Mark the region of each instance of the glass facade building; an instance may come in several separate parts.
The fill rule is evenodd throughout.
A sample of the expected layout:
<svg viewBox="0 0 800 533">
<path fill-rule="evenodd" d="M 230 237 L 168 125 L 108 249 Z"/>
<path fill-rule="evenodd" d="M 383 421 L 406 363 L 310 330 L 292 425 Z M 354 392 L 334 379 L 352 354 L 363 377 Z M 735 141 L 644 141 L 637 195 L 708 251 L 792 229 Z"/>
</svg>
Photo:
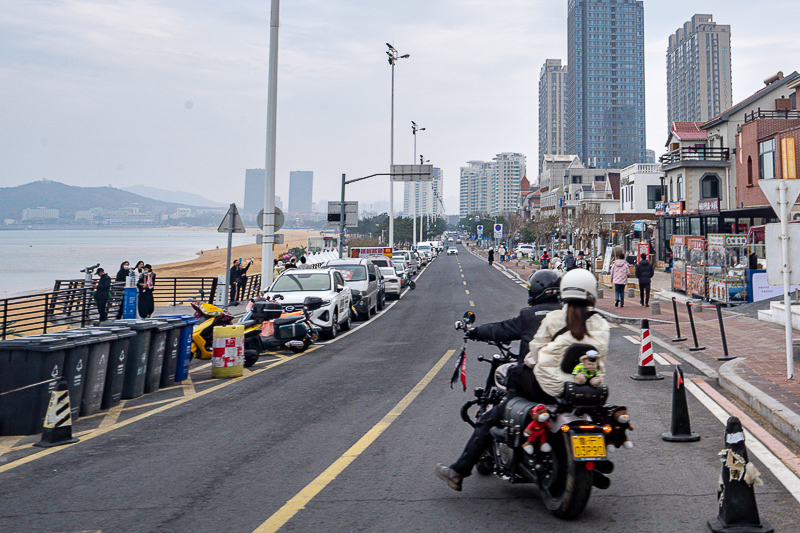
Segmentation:
<svg viewBox="0 0 800 533">
<path fill-rule="evenodd" d="M 568 154 L 576 154 L 588 166 L 599 168 L 623 168 L 633 164 L 646 162 L 644 50 L 643 2 L 639 0 L 568 0 L 568 56 L 566 118 L 566 150 Z"/>
</svg>

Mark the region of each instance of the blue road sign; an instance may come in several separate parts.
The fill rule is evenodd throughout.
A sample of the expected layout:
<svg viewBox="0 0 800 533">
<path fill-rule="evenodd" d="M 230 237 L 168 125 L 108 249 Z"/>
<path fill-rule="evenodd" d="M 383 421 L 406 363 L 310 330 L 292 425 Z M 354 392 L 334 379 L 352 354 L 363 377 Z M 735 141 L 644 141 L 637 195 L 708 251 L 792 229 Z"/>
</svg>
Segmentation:
<svg viewBox="0 0 800 533">
<path fill-rule="evenodd" d="M 475 222 L 480 222 L 480 217 L 479 215 L 475 215 Z"/>
</svg>

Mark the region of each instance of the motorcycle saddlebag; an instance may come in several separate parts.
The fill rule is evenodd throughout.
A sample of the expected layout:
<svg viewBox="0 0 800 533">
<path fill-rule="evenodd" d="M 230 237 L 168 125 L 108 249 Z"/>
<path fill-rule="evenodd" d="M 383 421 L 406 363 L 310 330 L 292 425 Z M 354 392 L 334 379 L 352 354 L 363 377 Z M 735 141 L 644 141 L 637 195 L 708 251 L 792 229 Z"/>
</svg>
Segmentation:
<svg viewBox="0 0 800 533">
<path fill-rule="evenodd" d="M 588 384 L 581 385 L 567 382 L 565 384 L 563 398 L 568 404 L 578 407 L 588 407 L 599 406 L 605 403 L 608 396 L 608 386 L 604 384 L 599 387 L 594 387 Z"/>
<path fill-rule="evenodd" d="M 503 416 L 502 425 L 508 429 L 508 444 L 512 447 L 516 447 L 520 445 L 524 437 L 523 433 L 525 429 L 530 421 L 530 410 L 538 404 L 521 397 L 514 397 L 507 402 Z"/>
<path fill-rule="evenodd" d="M 296 322 L 291 324 L 280 325 L 277 329 L 277 337 L 281 340 L 286 340 L 299 339 L 309 334 L 308 328 L 304 322 Z"/>
<path fill-rule="evenodd" d="M 257 300 L 253 303 L 252 312 L 252 318 L 259 322 L 262 322 L 275 319 L 281 316 L 283 311 L 281 305 L 275 302 L 263 300 Z"/>
</svg>

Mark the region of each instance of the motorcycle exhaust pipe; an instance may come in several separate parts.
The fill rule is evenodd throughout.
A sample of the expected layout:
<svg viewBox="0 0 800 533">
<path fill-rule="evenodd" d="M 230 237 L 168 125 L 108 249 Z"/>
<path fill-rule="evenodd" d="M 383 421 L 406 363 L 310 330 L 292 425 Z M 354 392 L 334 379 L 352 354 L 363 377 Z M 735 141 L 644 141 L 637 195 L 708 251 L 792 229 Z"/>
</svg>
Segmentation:
<svg viewBox="0 0 800 533">
<path fill-rule="evenodd" d="M 289 341 L 286 343 L 286 347 L 300 349 L 304 347 L 304 343 L 301 341 L 295 340 L 291 340 L 293 341 Z"/>
</svg>

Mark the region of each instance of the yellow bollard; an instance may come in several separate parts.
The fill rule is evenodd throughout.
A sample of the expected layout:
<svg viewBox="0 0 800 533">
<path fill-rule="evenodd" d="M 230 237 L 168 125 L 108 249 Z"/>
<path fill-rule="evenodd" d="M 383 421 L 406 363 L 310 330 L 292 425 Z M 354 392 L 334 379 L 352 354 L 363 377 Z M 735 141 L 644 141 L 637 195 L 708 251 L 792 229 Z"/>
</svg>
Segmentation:
<svg viewBox="0 0 800 533">
<path fill-rule="evenodd" d="M 215 326 L 213 332 L 212 373 L 212 378 L 233 378 L 243 376 L 244 354 L 244 325 L 232 325 L 230 326 Z"/>
</svg>

